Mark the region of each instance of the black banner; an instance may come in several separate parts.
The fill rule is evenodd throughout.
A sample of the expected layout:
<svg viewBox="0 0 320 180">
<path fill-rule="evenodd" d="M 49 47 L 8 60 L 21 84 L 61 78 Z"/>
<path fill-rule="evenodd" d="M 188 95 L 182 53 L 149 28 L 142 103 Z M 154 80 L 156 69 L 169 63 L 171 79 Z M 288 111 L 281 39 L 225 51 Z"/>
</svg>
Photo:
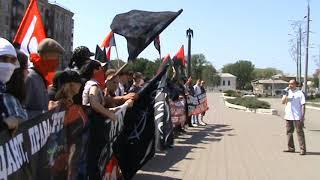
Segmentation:
<svg viewBox="0 0 320 180">
<path fill-rule="evenodd" d="M 164 150 L 173 145 L 173 124 L 172 124 L 170 111 L 169 100 L 167 85 L 167 74 L 162 77 L 160 84 L 159 82 L 159 84 L 157 92 L 155 98 L 154 112 L 155 116 L 155 146 L 156 150 L 160 151 Z"/>
<path fill-rule="evenodd" d="M 78 179 L 85 171 L 78 172 L 81 165 L 81 161 L 84 157 L 82 152 L 85 151 L 86 145 L 81 143 L 83 143 L 82 138 L 76 138 L 78 137 L 86 132 L 87 118 L 81 107 L 77 106 L 74 106 L 66 110 L 62 108 L 57 108 L 52 111 L 43 114 L 34 119 L 29 120 L 21 124 L 13 137 L 7 132 L 1 132 L 0 141 L 0 179 L 8 179 L 12 180 L 31 179 L 38 180 L 49 179 L 53 180 L 68 179 Z"/>
<path fill-rule="evenodd" d="M 156 92 L 161 78 L 165 75 L 167 68 L 166 68 L 161 72 L 139 91 L 139 99 L 135 101 L 133 107 L 127 110 L 125 117 L 124 123 L 124 127 L 122 131 L 114 143 L 113 146 L 114 153 L 119 161 L 119 165 L 123 175 L 124 179 L 131 179 L 142 166 L 149 160 L 154 156 L 155 150 L 155 133 L 154 112 L 154 108 Z"/>
</svg>

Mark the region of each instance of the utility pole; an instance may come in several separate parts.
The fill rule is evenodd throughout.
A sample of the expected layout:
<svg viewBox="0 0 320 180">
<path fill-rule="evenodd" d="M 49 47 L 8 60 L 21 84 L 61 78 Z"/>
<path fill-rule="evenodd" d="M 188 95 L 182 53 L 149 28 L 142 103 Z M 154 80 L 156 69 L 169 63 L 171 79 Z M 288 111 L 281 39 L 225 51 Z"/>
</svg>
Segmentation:
<svg viewBox="0 0 320 180">
<path fill-rule="evenodd" d="M 296 70 L 296 80 L 299 84 L 300 83 L 299 74 L 299 61 L 300 57 L 299 56 L 300 52 L 299 45 L 300 47 L 299 42 L 299 37 L 297 37 L 297 42 L 296 46 L 297 44 L 296 50 L 297 48 L 296 53 L 297 53 L 296 56 L 297 60 L 296 58 L 296 67 L 297 65 Z"/>
<path fill-rule="evenodd" d="M 310 21 L 310 6 L 308 1 L 308 8 L 307 23 L 307 35 L 306 48 L 306 52 L 305 67 L 305 72 L 304 81 L 303 90 L 305 94 L 306 97 L 308 94 L 307 89 L 307 85 L 308 69 L 308 64 L 309 42 L 309 37 Z"/>
<path fill-rule="evenodd" d="M 301 77 L 301 72 L 302 74 L 301 70 L 301 66 L 302 54 L 302 30 L 301 25 L 300 23 L 299 30 L 299 76 L 298 78 L 300 86 L 301 84 L 301 80 L 302 82 Z"/>
<path fill-rule="evenodd" d="M 186 34 L 188 38 L 188 57 L 187 64 L 188 62 L 187 66 L 188 72 L 187 71 L 188 77 L 191 77 L 191 38 L 193 38 L 193 30 L 189 28 L 186 32 Z"/>
</svg>

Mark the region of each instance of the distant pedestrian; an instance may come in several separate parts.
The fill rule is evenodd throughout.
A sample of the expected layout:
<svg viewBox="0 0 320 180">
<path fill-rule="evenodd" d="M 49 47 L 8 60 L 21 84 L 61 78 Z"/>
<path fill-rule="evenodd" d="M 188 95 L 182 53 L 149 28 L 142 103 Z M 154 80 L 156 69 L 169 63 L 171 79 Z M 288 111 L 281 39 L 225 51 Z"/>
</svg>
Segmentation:
<svg viewBox="0 0 320 180">
<path fill-rule="evenodd" d="M 201 94 L 206 94 L 206 91 L 204 85 L 205 87 L 205 81 L 202 80 L 200 84 Z M 204 114 L 205 116 L 206 111 L 202 112 L 199 116 L 199 123 L 202 124 L 207 125 L 203 120 Z"/>
<path fill-rule="evenodd" d="M 295 79 L 289 81 L 289 86 L 286 90 L 285 96 L 284 94 L 282 98 L 282 103 L 286 105 L 285 110 L 285 114 L 284 118 L 286 121 L 286 132 L 288 140 L 287 143 L 288 149 L 283 151 L 286 152 L 295 152 L 295 149 L 293 137 L 294 127 L 295 127 L 297 132 L 299 144 L 300 146 L 300 155 L 305 155 L 306 153 L 305 137 L 303 129 L 304 125 L 305 115 L 305 97 L 304 93 L 300 90 L 296 88 L 297 83 Z"/>
</svg>

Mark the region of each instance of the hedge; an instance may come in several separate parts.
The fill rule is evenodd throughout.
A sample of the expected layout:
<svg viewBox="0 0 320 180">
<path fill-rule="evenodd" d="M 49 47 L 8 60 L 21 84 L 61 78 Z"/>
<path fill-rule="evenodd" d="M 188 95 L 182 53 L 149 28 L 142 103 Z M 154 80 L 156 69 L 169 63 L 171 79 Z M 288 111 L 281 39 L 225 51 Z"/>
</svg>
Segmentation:
<svg viewBox="0 0 320 180">
<path fill-rule="evenodd" d="M 240 97 L 240 93 L 239 95 L 236 91 L 232 90 L 226 90 L 225 92 L 224 90 L 225 96 L 236 97 Z"/>
<path fill-rule="evenodd" d="M 226 99 L 227 101 L 228 102 L 232 104 L 243 106 L 248 108 L 257 109 L 257 108 L 270 109 L 270 104 L 267 102 L 256 99 L 258 98 L 252 97 L 247 97 L 239 98 L 240 97 L 233 99 Z"/>
</svg>

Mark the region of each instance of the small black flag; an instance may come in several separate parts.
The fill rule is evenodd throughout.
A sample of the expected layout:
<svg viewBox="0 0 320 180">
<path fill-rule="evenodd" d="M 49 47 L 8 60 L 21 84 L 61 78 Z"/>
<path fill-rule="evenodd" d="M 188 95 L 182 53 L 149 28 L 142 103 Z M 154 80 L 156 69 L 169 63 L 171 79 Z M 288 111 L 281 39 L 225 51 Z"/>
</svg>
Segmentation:
<svg viewBox="0 0 320 180">
<path fill-rule="evenodd" d="M 161 57 L 161 51 L 160 40 L 160 36 L 157 36 L 155 40 L 154 41 L 154 45 L 155 47 L 158 51 Z"/>
</svg>

